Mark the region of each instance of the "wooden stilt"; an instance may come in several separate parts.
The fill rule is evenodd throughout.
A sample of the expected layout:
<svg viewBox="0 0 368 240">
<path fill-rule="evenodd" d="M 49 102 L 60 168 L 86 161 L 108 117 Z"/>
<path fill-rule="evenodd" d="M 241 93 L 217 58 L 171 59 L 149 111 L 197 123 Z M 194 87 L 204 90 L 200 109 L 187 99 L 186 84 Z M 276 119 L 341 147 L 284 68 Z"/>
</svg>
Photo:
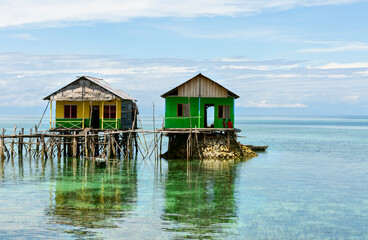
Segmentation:
<svg viewBox="0 0 368 240">
<path fill-rule="evenodd" d="M 40 152 L 39 151 L 40 140 L 38 136 L 36 139 L 36 153 Z M 35 133 L 38 134 L 38 128 L 36 124 L 35 127 Z"/>
<path fill-rule="evenodd" d="M 28 147 L 29 156 L 31 157 L 32 149 L 32 139 L 30 136 L 29 140 Z M 30 130 L 30 135 L 32 135 L 32 127 Z"/>
<path fill-rule="evenodd" d="M 229 152 L 230 148 L 230 132 L 228 132 L 227 136 L 228 134 L 227 139 L 227 148 Z"/>
<path fill-rule="evenodd" d="M 5 134 L 1 134 L 0 139 L 0 160 L 6 159 L 5 158 L 5 146 L 4 139 L 3 135 Z M 4 133 L 4 128 L 3 131 Z"/>
<path fill-rule="evenodd" d="M 18 139 L 18 155 L 21 156 L 23 155 L 23 137 L 22 137 L 24 134 L 24 128 L 22 128 L 20 134 L 19 132 L 20 137 Z"/>
<path fill-rule="evenodd" d="M 88 131 L 85 131 L 84 144 L 84 156 L 89 156 L 88 147 Z"/>
<path fill-rule="evenodd" d="M 117 156 L 116 151 L 116 145 L 114 140 L 115 138 L 115 134 L 112 134 L 111 137 L 110 144 L 111 142 L 112 153 L 113 157 L 116 157 Z"/>
<path fill-rule="evenodd" d="M 63 137 L 63 153 L 64 159 L 67 155 L 67 145 L 66 140 L 67 142 L 66 137 Z"/>
<path fill-rule="evenodd" d="M 44 160 L 46 153 L 45 141 L 44 136 L 45 135 L 41 134 L 41 159 Z"/>
<path fill-rule="evenodd" d="M 15 151 L 14 150 L 14 146 L 15 138 L 12 138 L 11 145 L 10 149 L 11 147 L 11 157 L 13 158 Z M 14 136 L 16 134 L 16 130 L 17 126 L 15 124 L 13 134 Z"/>
<path fill-rule="evenodd" d="M 74 135 L 72 139 L 72 155 L 74 159 L 77 155 L 77 142 L 76 131 L 74 131 L 74 132 L 73 136 Z"/>
<path fill-rule="evenodd" d="M 57 147 L 57 154 L 59 160 L 61 157 L 61 144 L 62 138 L 60 137 L 58 138 Z"/>
</svg>

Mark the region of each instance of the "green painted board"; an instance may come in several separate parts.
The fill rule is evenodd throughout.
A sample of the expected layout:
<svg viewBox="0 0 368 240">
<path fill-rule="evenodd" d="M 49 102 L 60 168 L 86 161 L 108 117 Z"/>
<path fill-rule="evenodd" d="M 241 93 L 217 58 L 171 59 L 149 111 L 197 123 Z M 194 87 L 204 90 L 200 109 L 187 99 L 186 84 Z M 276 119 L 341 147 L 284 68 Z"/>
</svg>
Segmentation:
<svg viewBox="0 0 368 240">
<path fill-rule="evenodd" d="M 187 97 L 165 97 L 165 128 L 202 128 L 206 126 L 204 126 L 205 104 L 214 104 L 214 128 L 223 128 L 223 119 L 218 117 L 218 110 L 220 105 L 224 105 L 229 106 L 230 110 L 230 118 L 235 127 L 234 118 L 234 97 L 222 98 L 209 98 Z M 178 104 L 187 104 L 190 103 L 190 116 L 184 117 L 178 117 Z"/>
</svg>

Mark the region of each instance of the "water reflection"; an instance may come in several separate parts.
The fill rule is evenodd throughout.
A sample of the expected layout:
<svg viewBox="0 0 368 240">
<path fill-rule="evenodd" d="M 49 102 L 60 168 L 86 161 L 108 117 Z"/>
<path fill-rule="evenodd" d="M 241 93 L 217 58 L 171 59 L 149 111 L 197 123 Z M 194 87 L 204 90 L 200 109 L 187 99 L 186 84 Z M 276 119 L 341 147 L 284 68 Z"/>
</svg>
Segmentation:
<svg viewBox="0 0 368 240">
<path fill-rule="evenodd" d="M 57 171 L 57 176 L 55 180 L 55 196 L 51 196 L 53 194 L 50 190 L 50 197 L 52 200 L 45 214 L 49 216 L 49 222 L 72 227 L 65 231 L 78 235 L 82 234 L 85 236 L 95 235 L 90 230 L 94 228 L 113 228 L 117 227 L 118 222 L 123 220 L 135 208 L 137 199 L 137 166 L 136 161 L 116 162 L 110 162 L 106 168 L 98 168 L 94 163 L 89 160 L 83 160 L 68 158 L 62 162 L 58 162 Z"/>
<path fill-rule="evenodd" d="M 168 160 L 168 172 L 166 181 L 165 194 L 166 199 L 163 219 L 170 222 L 165 230 L 172 232 L 177 232 L 181 237 L 190 238 L 211 238 L 215 236 L 220 237 L 223 233 L 227 236 L 231 235 L 235 229 L 237 222 L 237 208 L 234 193 L 234 181 L 236 177 L 236 163 L 223 161 L 200 161 L 188 163 L 184 161 Z"/>
</svg>

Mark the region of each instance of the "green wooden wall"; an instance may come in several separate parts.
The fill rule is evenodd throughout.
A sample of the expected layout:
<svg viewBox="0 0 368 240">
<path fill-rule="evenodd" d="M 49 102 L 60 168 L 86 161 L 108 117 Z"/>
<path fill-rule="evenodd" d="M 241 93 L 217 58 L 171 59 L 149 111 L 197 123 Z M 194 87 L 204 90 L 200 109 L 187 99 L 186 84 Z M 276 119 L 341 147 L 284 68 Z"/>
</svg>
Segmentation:
<svg viewBox="0 0 368 240">
<path fill-rule="evenodd" d="M 223 128 L 223 119 L 218 119 L 218 105 L 230 105 L 230 118 L 235 127 L 234 118 L 234 97 L 222 98 L 213 98 L 183 97 L 165 97 L 165 128 L 204 128 L 204 104 L 214 104 L 214 128 Z M 190 117 L 177 117 L 177 104 L 185 104 L 190 102 Z"/>
</svg>

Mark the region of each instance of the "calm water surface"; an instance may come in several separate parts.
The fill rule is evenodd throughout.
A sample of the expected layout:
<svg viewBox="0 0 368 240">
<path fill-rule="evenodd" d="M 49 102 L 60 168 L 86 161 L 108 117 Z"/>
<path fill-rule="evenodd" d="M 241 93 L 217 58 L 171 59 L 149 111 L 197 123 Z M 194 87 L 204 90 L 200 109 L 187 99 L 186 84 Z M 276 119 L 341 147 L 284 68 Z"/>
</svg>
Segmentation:
<svg viewBox="0 0 368 240">
<path fill-rule="evenodd" d="M 43 161 L 26 157 L 0 161 L 0 239 L 143 239 L 328 239 L 368 239 L 368 117 L 239 117 L 236 122 L 236 127 L 241 128 L 244 138 L 239 138 L 242 143 L 270 146 L 267 152 L 245 162 L 210 162 L 167 160 L 157 161 L 139 158 L 123 162 L 111 162 L 107 168 L 98 168 L 86 160 L 66 158 Z M 38 123 L 36 118 L 16 119 L 1 117 L 0 126 L 9 129 L 7 133 L 11 132 L 14 123 L 27 129 Z M 152 128 L 151 118 L 142 118 L 145 129 Z"/>
</svg>

